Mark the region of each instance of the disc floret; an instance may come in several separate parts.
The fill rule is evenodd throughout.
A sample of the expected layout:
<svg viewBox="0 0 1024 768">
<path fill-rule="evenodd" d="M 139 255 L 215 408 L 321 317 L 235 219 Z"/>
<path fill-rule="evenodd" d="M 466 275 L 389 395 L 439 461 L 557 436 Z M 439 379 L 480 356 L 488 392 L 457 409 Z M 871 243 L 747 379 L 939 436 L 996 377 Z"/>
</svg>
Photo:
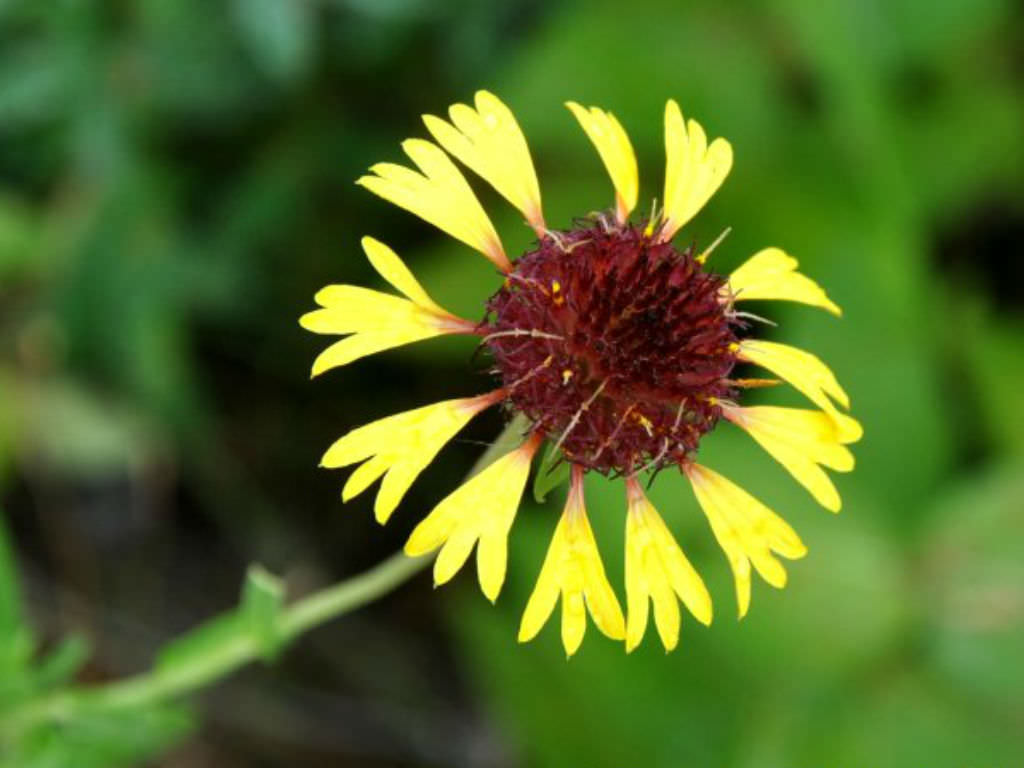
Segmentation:
<svg viewBox="0 0 1024 768">
<path fill-rule="evenodd" d="M 502 287 L 488 302 L 486 342 L 514 407 L 525 414 L 574 463 L 602 473 L 629 474 L 644 468 L 682 463 L 695 452 L 701 436 L 713 428 L 722 413 L 718 401 L 735 395 L 728 378 L 736 362 L 735 320 L 721 299 L 725 279 L 705 270 L 690 248 L 683 250 L 652 238 L 643 227 L 616 224 L 603 217 L 565 231 L 549 233 L 517 261 Z"/>
</svg>

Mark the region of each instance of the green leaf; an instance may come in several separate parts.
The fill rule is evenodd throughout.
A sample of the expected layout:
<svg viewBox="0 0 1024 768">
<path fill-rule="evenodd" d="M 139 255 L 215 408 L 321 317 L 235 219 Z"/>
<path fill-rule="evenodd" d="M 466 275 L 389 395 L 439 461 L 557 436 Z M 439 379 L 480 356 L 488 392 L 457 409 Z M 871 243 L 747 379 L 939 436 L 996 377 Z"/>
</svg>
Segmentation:
<svg viewBox="0 0 1024 768">
<path fill-rule="evenodd" d="M 280 579 L 259 565 L 254 563 L 248 570 L 243 590 L 240 612 L 243 619 L 261 651 L 265 660 L 270 661 L 278 654 L 285 640 L 280 628 L 279 619 L 284 600 L 284 586 Z"/>
<path fill-rule="evenodd" d="M 550 491 L 568 480 L 570 473 L 570 464 L 562 459 L 561 451 L 555 449 L 554 444 L 549 442 L 546 452 L 534 479 L 533 488 L 534 499 L 539 503 L 543 503 L 547 495 Z"/>
<path fill-rule="evenodd" d="M 238 609 L 215 618 L 170 643 L 158 655 L 154 669 L 159 673 L 172 674 L 191 666 L 197 675 L 205 677 L 207 669 L 214 670 L 224 659 L 239 654 L 241 645 L 255 644 L 266 660 L 272 659 L 280 649 L 284 641 L 278 622 L 284 596 L 283 586 L 279 579 L 258 565 L 249 568 Z"/>
<path fill-rule="evenodd" d="M 40 663 L 35 671 L 35 682 L 38 689 L 45 690 L 69 682 L 89 657 L 90 651 L 90 646 L 86 638 L 79 634 L 70 634 L 62 640 L 58 646 L 44 659 Z"/>
<path fill-rule="evenodd" d="M 89 714 L 58 723 L 41 724 L 22 733 L 0 755 L 0 768 L 103 768 L 154 764 L 155 758 L 185 738 L 194 728 L 194 718 L 187 709 L 176 706 L 135 707 L 115 713 Z"/>
</svg>

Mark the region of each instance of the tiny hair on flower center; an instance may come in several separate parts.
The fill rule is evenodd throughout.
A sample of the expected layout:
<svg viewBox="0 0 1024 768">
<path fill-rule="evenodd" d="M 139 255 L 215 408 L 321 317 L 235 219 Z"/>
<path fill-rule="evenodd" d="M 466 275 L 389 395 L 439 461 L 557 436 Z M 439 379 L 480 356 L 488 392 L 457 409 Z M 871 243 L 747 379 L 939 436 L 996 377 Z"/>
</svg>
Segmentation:
<svg viewBox="0 0 1024 768">
<path fill-rule="evenodd" d="M 681 251 L 668 242 L 657 242 L 641 227 L 599 219 L 580 222 L 572 230 L 547 233 L 533 249 L 516 260 L 501 289 L 488 301 L 486 321 L 481 329 L 513 407 L 526 415 L 572 462 L 605 474 L 630 474 L 648 468 L 654 469 L 691 460 L 701 437 L 715 426 L 722 413 L 718 401 L 736 396 L 729 377 L 737 359 L 736 319 L 729 311 L 724 278 L 704 270 L 691 248 Z"/>
</svg>

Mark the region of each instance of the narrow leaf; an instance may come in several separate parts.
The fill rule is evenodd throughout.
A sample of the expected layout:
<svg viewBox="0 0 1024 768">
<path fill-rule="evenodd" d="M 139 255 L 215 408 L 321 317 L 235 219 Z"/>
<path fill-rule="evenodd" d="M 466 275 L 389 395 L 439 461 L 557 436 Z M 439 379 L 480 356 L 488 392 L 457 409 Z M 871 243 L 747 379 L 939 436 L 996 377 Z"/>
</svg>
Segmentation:
<svg viewBox="0 0 1024 768">
<path fill-rule="evenodd" d="M 280 579 L 256 563 L 249 568 L 243 590 L 240 612 L 243 619 L 261 651 L 265 660 L 272 660 L 279 651 L 284 641 L 279 625 L 279 618 L 284 599 L 284 586 Z"/>
<path fill-rule="evenodd" d="M 553 444 L 549 442 L 546 452 L 534 479 L 533 488 L 533 496 L 538 503 L 543 503 L 548 493 L 568 480 L 570 473 L 570 466 L 568 462 L 564 461 L 560 451 L 554 450 Z"/>
</svg>

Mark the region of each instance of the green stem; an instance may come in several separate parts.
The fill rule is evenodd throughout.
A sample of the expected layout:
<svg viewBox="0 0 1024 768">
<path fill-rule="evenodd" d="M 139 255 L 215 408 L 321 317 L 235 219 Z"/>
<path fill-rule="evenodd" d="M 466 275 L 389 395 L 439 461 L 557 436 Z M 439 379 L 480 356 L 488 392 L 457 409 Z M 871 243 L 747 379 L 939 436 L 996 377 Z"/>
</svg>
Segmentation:
<svg viewBox="0 0 1024 768">
<path fill-rule="evenodd" d="M 157 667 L 146 673 L 98 686 L 64 689 L 39 698 L 23 707 L 0 726 L 0 747 L 29 727 L 44 721 L 69 721 L 82 714 L 98 714 L 133 708 L 152 706 L 179 697 L 217 680 L 264 655 L 265 650 L 252 632 L 226 633 L 223 639 L 192 659 L 166 668 Z M 368 571 L 312 594 L 283 609 L 278 617 L 276 627 L 281 639 L 287 642 L 328 621 L 346 614 L 378 599 L 398 587 L 431 563 L 433 555 L 413 558 L 397 553 Z M 490 463 L 493 458 L 518 444 L 527 428 L 523 421 L 516 417 L 499 437 L 480 457 L 470 472 L 471 476 Z"/>
<path fill-rule="evenodd" d="M 413 558 L 397 552 L 381 563 L 360 575 L 313 594 L 291 606 L 282 616 L 280 628 L 285 638 L 290 640 L 331 619 L 340 616 L 369 603 L 388 593 L 428 566 L 434 558 L 429 555 Z"/>
</svg>

